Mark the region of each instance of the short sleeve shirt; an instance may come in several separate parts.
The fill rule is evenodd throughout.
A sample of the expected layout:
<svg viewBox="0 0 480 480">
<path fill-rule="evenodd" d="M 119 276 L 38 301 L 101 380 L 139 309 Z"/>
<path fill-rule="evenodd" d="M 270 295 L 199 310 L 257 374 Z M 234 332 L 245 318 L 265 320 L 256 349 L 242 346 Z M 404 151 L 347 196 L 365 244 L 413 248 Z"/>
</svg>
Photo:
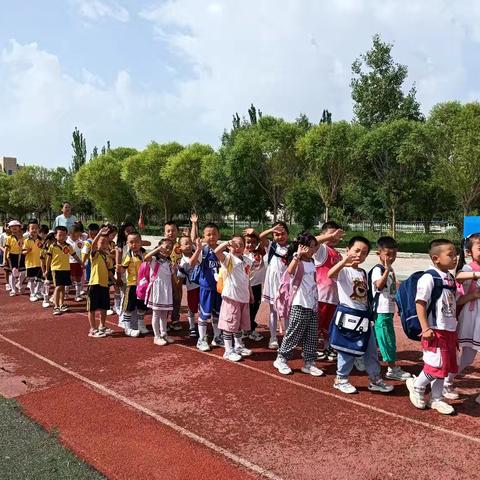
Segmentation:
<svg viewBox="0 0 480 480">
<path fill-rule="evenodd" d="M 389 272 L 385 286 L 382 290 L 378 290 L 375 286 L 375 282 L 382 277 L 382 271 L 379 266 L 375 266 L 372 271 L 371 278 L 372 282 L 371 289 L 375 296 L 377 292 L 381 293 L 379 295 L 377 307 L 376 312 L 386 314 L 395 312 L 396 279 L 394 271 Z"/>
<path fill-rule="evenodd" d="M 339 303 L 348 307 L 359 310 L 368 310 L 368 298 L 367 293 L 368 289 L 367 276 L 363 270 L 350 267 L 345 267 L 338 273 L 337 284 L 339 299 Z"/>
<path fill-rule="evenodd" d="M 66 243 L 62 245 L 55 243 L 49 247 L 47 254 L 51 257 L 51 262 L 50 267 L 52 271 L 70 271 L 70 265 L 69 256 L 75 253 L 72 247 Z"/>
<path fill-rule="evenodd" d="M 42 242 L 39 238 L 35 239 L 28 237 L 24 242 L 24 250 L 31 250 L 25 256 L 25 266 L 28 270 L 28 268 L 35 268 L 41 266 Z"/>
<path fill-rule="evenodd" d="M 91 268 L 90 278 L 89 281 L 89 285 L 99 285 L 104 287 L 108 287 L 109 273 L 108 271 L 112 264 L 110 257 L 106 253 L 96 250 L 90 254 Z"/>
<path fill-rule="evenodd" d="M 224 282 L 222 296 L 243 303 L 249 303 L 250 299 L 249 277 L 251 266 L 251 261 L 246 256 L 238 257 L 226 252 L 224 261 L 220 263 L 224 269 L 223 276 Z"/>
<path fill-rule="evenodd" d="M 293 299 L 292 305 L 295 305 L 316 311 L 318 307 L 318 296 L 316 280 L 315 276 L 316 272 L 314 263 L 311 261 L 308 262 L 302 261 L 304 269 L 304 274 L 300 285 Z"/>
<path fill-rule="evenodd" d="M 122 262 L 122 266 L 127 269 L 126 272 L 127 286 L 133 286 L 137 284 L 137 277 L 141 264 L 143 260 L 143 256 L 141 254 L 137 255 L 130 251 L 129 250 Z"/>
</svg>

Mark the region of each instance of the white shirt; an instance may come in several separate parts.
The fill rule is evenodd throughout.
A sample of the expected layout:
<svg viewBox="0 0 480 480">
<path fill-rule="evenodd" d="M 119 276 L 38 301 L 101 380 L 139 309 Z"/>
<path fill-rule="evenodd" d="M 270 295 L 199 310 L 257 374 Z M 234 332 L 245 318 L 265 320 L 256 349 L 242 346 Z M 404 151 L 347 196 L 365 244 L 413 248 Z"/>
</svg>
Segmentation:
<svg viewBox="0 0 480 480">
<path fill-rule="evenodd" d="M 77 218 L 73 215 L 68 216 L 70 217 L 66 217 L 64 216 L 66 215 L 62 214 L 55 218 L 53 229 L 58 226 L 63 226 L 67 228 L 67 229 L 69 233 L 73 225 L 77 220 Z"/>
<path fill-rule="evenodd" d="M 283 273 L 287 267 L 286 263 L 284 258 L 288 250 L 288 246 L 281 246 L 277 243 L 275 250 L 276 255 L 272 255 L 270 262 L 267 266 L 268 269 L 272 271 L 279 272 Z M 268 263 L 268 254 L 270 250 L 271 246 L 273 242 L 269 241 L 266 255 L 265 256 L 265 262 Z M 281 257 L 277 256 L 280 255 Z"/>
<path fill-rule="evenodd" d="M 188 274 L 190 274 L 193 269 L 190 264 L 189 262 L 190 258 L 184 255 L 183 254 L 180 260 L 179 266 L 186 274 L 185 276 L 183 273 L 179 273 L 179 276 L 186 279 L 185 284 L 188 292 L 189 291 L 200 287 L 199 286 L 199 285 L 195 283 L 191 283 L 188 278 Z"/>
<path fill-rule="evenodd" d="M 384 288 L 380 290 L 376 289 L 375 282 L 382 277 L 382 272 L 379 266 L 375 266 L 372 271 L 371 277 L 372 283 L 371 287 L 374 297 L 377 292 L 380 292 L 376 312 L 384 314 L 393 313 L 395 312 L 396 281 L 394 272 L 390 271 L 387 278 L 387 281 Z"/>
<path fill-rule="evenodd" d="M 2 232 L 4 233 L 0 234 L 0 247 L 5 248 L 6 241 L 7 237 L 7 233 L 6 232 Z"/>
<path fill-rule="evenodd" d="M 350 267 L 344 267 L 339 273 L 337 279 L 337 284 L 339 299 L 339 303 L 351 308 L 359 310 L 368 310 L 368 299 L 367 292 L 368 286 L 367 277 L 364 271 Z"/>
<path fill-rule="evenodd" d="M 442 295 L 434 308 L 436 309 L 436 327 L 433 327 L 433 309 L 428 317 L 429 325 L 438 330 L 456 331 L 457 327 L 456 310 L 456 297 L 455 292 L 448 289 L 443 289 Z M 431 297 L 434 285 L 434 281 L 431 274 L 425 274 L 417 281 L 417 289 L 416 300 L 421 300 L 426 302 L 428 310 L 430 303 Z M 429 267 L 438 273 L 442 279 L 444 285 L 455 286 L 455 279 L 449 272 L 445 273 L 435 267 Z"/>
<path fill-rule="evenodd" d="M 266 271 L 266 267 L 264 257 L 261 258 L 259 262 L 255 262 L 255 256 L 252 251 L 244 255 L 251 261 L 252 267 L 250 273 L 250 284 L 252 287 L 257 285 L 261 285 L 264 283 Z"/>
<path fill-rule="evenodd" d="M 80 259 L 82 255 L 82 251 L 85 242 L 81 239 L 80 238 L 75 241 L 68 237 L 66 241 L 66 243 L 72 247 L 75 253 L 79 259 Z M 76 260 L 70 255 L 69 258 L 69 262 L 72 263 L 80 263 Z"/>
<path fill-rule="evenodd" d="M 295 305 L 317 311 L 318 307 L 318 297 L 316 281 L 316 271 L 314 263 L 311 261 L 302 261 L 304 269 L 304 274 L 302 278 L 302 281 L 293 299 L 292 305 Z"/>
<path fill-rule="evenodd" d="M 226 297 L 232 300 L 244 303 L 249 303 L 250 299 L 249 279 L 249 275 L 251 267 L 251 261 L 245 255 L 241 258 L 226 252 L 224 260 L 221 264 L 224 269 L 222 273 L 223 279 L 223 284 L 222 297 Z"/>
</svg>

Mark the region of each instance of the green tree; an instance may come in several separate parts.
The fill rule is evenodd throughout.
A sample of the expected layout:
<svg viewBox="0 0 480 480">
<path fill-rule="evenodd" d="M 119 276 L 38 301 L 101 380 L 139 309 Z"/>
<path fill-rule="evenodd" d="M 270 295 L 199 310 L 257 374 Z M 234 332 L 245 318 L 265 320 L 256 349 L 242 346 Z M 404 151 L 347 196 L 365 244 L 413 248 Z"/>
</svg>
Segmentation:
<svg viewBox="0 0 480 480">
<path fill-rule="evenodd" d="M 352 77 L 351 84 L 354 114 L 357 122 L 368 128 L 386 121 L 403 118 L 413 120 L 422 120 L 423 116 L 420 110 L 420 106 L 416 99 L 416 90 L 414 85 L 405 96 L 402 88 L 408 74 L 407 66 L 395 63 L 391 54 L 393 45 L 382 41 L 378 34 L 373 37 L 372 48 L 353 62 L 352 67 Z"/>
<path fill-rule="evenodd" d="M 344 121 L 330 123 L 323 123 L 312 128 L 304 137 L 299 140 L 297 147 L 299 154 L 306 159 L 306 170 L 311 181 L 312 187 L 321 198 L 325 206 L 325 221 L 329 219 L 330 208 L 334 205 L 340 193 L 347 183 L 349 176 L 352 172 L 355 161 L 355 144 L 363 131 L 361 127 L 352 125 Z"/>
<path fill-rule="evenodd" d="M 72 134 L 73 140 L 71 144 L 74 152 L 72 159 L 71 168 L 71 172 L 75 173 L 86 163 L 87 149 L 86 145 L 86 141 L 82 133 L 81 133 L 76 126 Z"/>
<path fill-rule="evenodd" d="M 104 155 L 100 155 L 81 167 L 74 177 L 74 185 L 75 191 L 78 195 L 91 201 L 100 212 L 111 220 L 117 222 L 121 222 L 127 218 L 136 216 L 138 213 L 138 207 L 135 200 L 134 192 L 130 183 L 122 178 L 122 171 L 127 159 L 138 152 L 132 148 L 119 147 L 110 151 Z"/>
<path fill-rule="evenodd" d="M 3 172 L 0 172 L 0 212 L 4 218 L 9 215 L 13 213 L 14 208 L 11 204 L 10 200 L 10 196 L 13 186 L 13 176 L 10 176 Z"/>
<path fill-rule="evenodd" d="M 322 200 L 318 193 L 310 178 L 310 181 L 306 180 L 297 180 L 288 191 L 286 195 L 286 206 L 290 212 L 292 212 L 296 222 L 301 224 L 304 230 L 310 230 L 315 226 L 316 220 L 322 212 Z"/>
</svg>

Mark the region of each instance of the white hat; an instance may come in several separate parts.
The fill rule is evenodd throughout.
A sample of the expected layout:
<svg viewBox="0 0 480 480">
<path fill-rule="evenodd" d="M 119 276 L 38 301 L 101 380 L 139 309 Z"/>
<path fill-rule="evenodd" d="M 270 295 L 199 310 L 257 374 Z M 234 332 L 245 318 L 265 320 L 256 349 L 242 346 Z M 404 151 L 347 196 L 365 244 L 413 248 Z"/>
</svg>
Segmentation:
<svg viewBox="0 0 480 480">
<path fill-rule="evenodd" d="M 8 223 L 8 227 L 16 226 L 20 226 L 20 227 L 22 226 L 21 222 L 20 222 L 17 220 L 13 220 Z"/>
</svg>

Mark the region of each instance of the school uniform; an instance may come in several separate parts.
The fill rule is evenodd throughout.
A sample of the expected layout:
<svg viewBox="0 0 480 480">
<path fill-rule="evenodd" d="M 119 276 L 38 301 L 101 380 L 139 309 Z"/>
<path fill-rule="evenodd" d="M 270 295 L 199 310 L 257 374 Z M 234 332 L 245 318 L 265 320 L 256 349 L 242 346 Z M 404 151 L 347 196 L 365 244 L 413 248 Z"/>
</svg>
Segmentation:
<svg viewBox="0 0 480 480">
<path fill-rule="evenodd" d="M 150 262 L 150 283 L 147 290 L 146 299 L 146 306 L 154 310 L 172 311 L 174 307 L 173 300 L 172 276 L 173 270 L 170 259 L 159 259 L 153 258 Z"/>
<path fill-rule="evenodd" d="M 207 246 L 203 248 L 198 260 L 200 265 L 199 292 L 199 302 L 200 320 L 205 321 L 211 319 L 216 322 L 219 316 L 222 299 L 221 295 L 217 291 L 216 287 L 219 269 L 219 262 L 214 252 L 214 250 Z"/>
<path fill-rule="evenodd" d="M 250 275 L 250 284 L 253 296 L 253 301 L 250 305 L 250 329 L 248 330 L 254 331 L 258 325 L 255 320 L 257 314 L 262 300 L 262 287 L 265 281 L 266 271 L 266 265 L 263 257 L 258 258 L 259 256 L 253 252 L 250 252 L 245 255 L 250 261 L 252 265 Z"/>
<path fill-rule="evenodd" d="M 183 255 L 180 261 L 179 268 L 179 272 L 178 276 L 184 279 L 187 292 L 187 303 L 189 314 L 193 315 L 198 313 L 199 305 L 199 285 L 190 281 L 189 276 L 193 269 L 190 264 L 190 258 Z"/>
<path fill-rule="evenodd" d="M 287 246 L 281 246 L 275 242 L 270 241 L 268 245 L 267 253 L 265 257 L 267 264 L 263 291 L 262 296 L 262 301 L 271 304 L 269 305 L 274 305 L 280 284 L 281 279 L 283 272 L 287 269 L 286 256 L 288 248 Z"/>
<path fill-rule="evenodd" d="M 32 237 L 28 236 L 24 241 L 24 250 L 30 250 L 25 256 L 25 265 L 27 274 L 27 278 L 32 279 L 42 279 L 41 257 L 42 251 L 42 242 L 40 238 L 33 239 Z"/>
<path fill-rule="evenodd" d="M 91 273 L 88 286 L 87 295 L 87 311 L 91 311 L 102 310 L 107 311 L 110 307 L 110 300 L 108 282 L 109 284 L 109 269 L 111 268 L 112 262 L 107 253 L 97 250 L 90 253 L 89 258 L 91 265 Z"/>
<path fill-rule="evenodd" d="M 55 242 L 48 249 L 47 255 L 51 257 L 50 269 L 52 273 L 53 282 L 55 287 L 62 286 L 71 286 L 70 267 L 70 263 L 69 258 L 74 252 L 73 248 L 66 243 L 61 245 Z"/>
</svg>

